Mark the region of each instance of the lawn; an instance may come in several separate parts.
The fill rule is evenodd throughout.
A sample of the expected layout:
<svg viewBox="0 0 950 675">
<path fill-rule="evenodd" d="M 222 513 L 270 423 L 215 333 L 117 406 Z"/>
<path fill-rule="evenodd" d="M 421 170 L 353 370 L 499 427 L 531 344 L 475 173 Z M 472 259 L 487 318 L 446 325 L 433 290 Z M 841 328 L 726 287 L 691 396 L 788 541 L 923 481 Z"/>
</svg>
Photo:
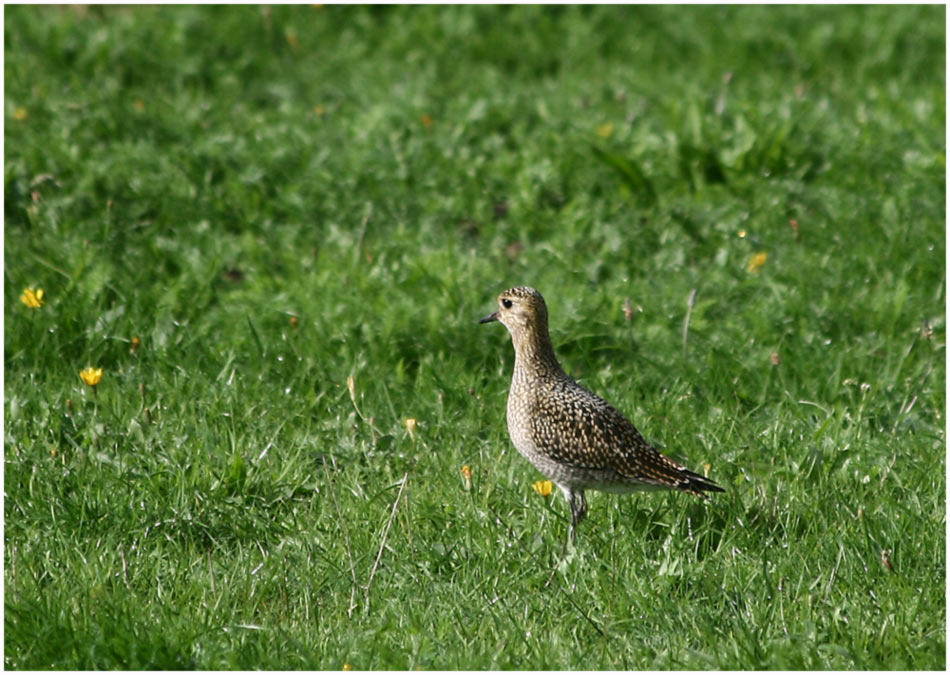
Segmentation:
<svg viewBox="0 0 950 675">
<path fill-rule="evenodd" d="M 11 669 L 942 669 L 946 668 L 945 8 L 941 6 L 605 7 L 9 7 L 5 8 L 4 518 L 5 666 Z M 624 411 L 650 441 L 727 489 L 706 503 L 684 494 L 590 495 L 575 550 L 564 550 L 570 511 L 559 494 L 544 498 L 530 487 L 542 477 L 513 449 L 503 419 L 514 351 L 503 327 L 477 324 L 505 287 L 538 287 L 549 303 L 553 341 L 566 371 Z M 79 378 L 86 366 L 103 369 L 98 385 Z"/>
</svg>

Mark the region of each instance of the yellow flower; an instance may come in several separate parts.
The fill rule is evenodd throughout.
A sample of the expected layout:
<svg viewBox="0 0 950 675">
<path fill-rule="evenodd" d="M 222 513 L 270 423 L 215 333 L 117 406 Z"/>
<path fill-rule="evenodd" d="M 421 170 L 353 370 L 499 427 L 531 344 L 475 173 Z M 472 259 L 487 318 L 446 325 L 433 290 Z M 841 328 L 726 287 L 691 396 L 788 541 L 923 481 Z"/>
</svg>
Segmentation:
<svg viewBox="0 0 950 675">
<path fill-rule="evenodd" d="M 404 423 L 411 438 L 414 439 L 417 426 L 417 420 L 414 418 L 406 418 Z"/>
<path fill-rule="evenodd" d="M 20 298 L 23 303 L 30 308 L 38 308 L 42 307 L 44 300 L 44 289 L 39 289 L 25 288 Z"/>
<path fill-rule="evenodd" d="M 759 273 L 760 268 L 764 266 L 767 260 L 767 254 L 764 252 L 760 252 L 751 257 L 747 267 L 748 272 L 755 274 Z"/>
<path fill-rule="evenodd" d="M 134 353 L 139 347 L 141 343 L 141 339 L 136 335 L 132 340 L 130 346 L 130 353 Z"/>
<path fill-rule="evenodd" d="M 351 671 L 353 670 L 353 666 L 349 663 L 344 663 L 342 667 L 343 672 L 344 671 Z"/>
<path fill-rule="evenodd" d="M 553 489 L 553 485 L 552 481 L 546 480 L 548 481 L 538 481 L 532 484 L 532 489 L 536 492 L 543 497 L 548 497 L 551 493 Z"/>
<path fill-rule="evenodd" d="M 18 121 L 22 121 L 28 117 L 28 112 L 26 108 L 22 107 L 18 107 L 14 112 L 14 118 Z"/>
<path fill-rule="evenodd" d="M 461 473 L 463 480 L 463 490 L 470 491 L 472 487 L 472 473 L 471 469 L 469 465 L 464 465 L 461 469 Z"/>
<path fill-rule="evenodd" d="M 101 380 L 103 375 L 103 368 L 94 368 L 90 366 L 80 372 L 79 374 L 85 384 L 94 388 Z"/>
<path fill-rule="evenodd" d="M 602 138 L 607 138 L 611 136 L 613 131 L 613 124 L 609 122 L 605 122 L 607 123 L 599 124 L 595 129 L 595 133 Z"/>
</svg>

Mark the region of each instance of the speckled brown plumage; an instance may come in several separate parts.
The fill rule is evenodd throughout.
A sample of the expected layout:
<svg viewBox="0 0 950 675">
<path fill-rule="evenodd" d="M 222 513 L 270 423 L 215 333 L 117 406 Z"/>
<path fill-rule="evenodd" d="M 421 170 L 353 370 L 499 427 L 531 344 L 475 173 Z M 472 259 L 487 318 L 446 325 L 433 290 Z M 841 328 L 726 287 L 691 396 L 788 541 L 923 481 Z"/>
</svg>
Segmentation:
<svg viewBox="0 0 950 675">
<path fill-rule="evenodd" d="M 498 295 L 498 311 L 481 319 L 482 323 L 498 320 L 509 329 L 515 350 L 515 364 L 507 405 L 507 421 L 510 437 L 517 450 L 561 489 L 573 512 L 570 533 L 572 541 L 576 524 L 586 516 L 585 489 L 624 493 L 639 490 L 676 489 L 702 497 L 705 491 L 724 491 L 719 486 L 662 454 L 646 442 L 635 426 L 606 401 L 582 387 L 566 374 L 557 361 L 549 335 L 547 306 L 539 292 L 529 287 L 514 287 Z"/>
</svg>

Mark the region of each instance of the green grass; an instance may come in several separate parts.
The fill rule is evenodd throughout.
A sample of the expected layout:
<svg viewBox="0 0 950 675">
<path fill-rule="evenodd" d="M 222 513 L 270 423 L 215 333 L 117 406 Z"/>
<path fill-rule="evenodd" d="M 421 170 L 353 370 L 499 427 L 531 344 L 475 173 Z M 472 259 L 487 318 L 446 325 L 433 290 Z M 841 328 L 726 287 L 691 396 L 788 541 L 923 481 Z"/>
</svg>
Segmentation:
<svg viewBox="0 0 950 675">
<path fill-rule="evenodd" d="M 211 7 L 65 8 L 14 6 L 5 9 L 5 539 L 5 664 L 7 668 L 392 669 L 945 669 L 945 9 L 941 7 Z M 568 509 L 558 495 L 546 501 L 529 488 L 540 476 L 512 449 L 503 419 L 513 349 L 503 328 L 477 325 L 501 289 L 532 284 L 548 298 L 555 345 L 568 372 L 627 412 L 649 439 L 727 488 L 708 505 L 681 494 L 592 495 L 575 553 L 562 560 Z M 45 289 L 45 306 L 30 310 L 18 298 L 26 286 Z M 87 364 L 105 368 L 94 391 L 77 375 Z M 472 490 L 463 489 L 461 466 L 472 467 Z M 758 252 L 768 257 L 755 274 L 747 265 Z"/>
</svg>

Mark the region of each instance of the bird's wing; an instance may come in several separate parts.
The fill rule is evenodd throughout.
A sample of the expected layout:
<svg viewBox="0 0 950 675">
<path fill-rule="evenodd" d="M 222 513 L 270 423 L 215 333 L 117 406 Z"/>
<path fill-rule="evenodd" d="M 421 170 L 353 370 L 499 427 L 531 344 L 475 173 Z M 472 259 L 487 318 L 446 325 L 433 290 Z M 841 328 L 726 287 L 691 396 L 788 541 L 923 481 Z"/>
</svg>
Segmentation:
<svg viewBox="0 0 950 675">
<path fill-rule="evenodd" d="M 559 383 L 556 390 L 543 397 L 538 397 L 533 407 L 531 432 L 534 442 L 555 460 L 580 468 L 613 470 L 621 477 L 649 484 L 697 493 L 703 490 L 720 490 L 715 484 L 662 454 L 647 442 L 633 424 L 608 402 L 572 381 L 568 383 Z M 543 400 L 558 400 L 559 406 L 543 406 Z"/>
</svg>

